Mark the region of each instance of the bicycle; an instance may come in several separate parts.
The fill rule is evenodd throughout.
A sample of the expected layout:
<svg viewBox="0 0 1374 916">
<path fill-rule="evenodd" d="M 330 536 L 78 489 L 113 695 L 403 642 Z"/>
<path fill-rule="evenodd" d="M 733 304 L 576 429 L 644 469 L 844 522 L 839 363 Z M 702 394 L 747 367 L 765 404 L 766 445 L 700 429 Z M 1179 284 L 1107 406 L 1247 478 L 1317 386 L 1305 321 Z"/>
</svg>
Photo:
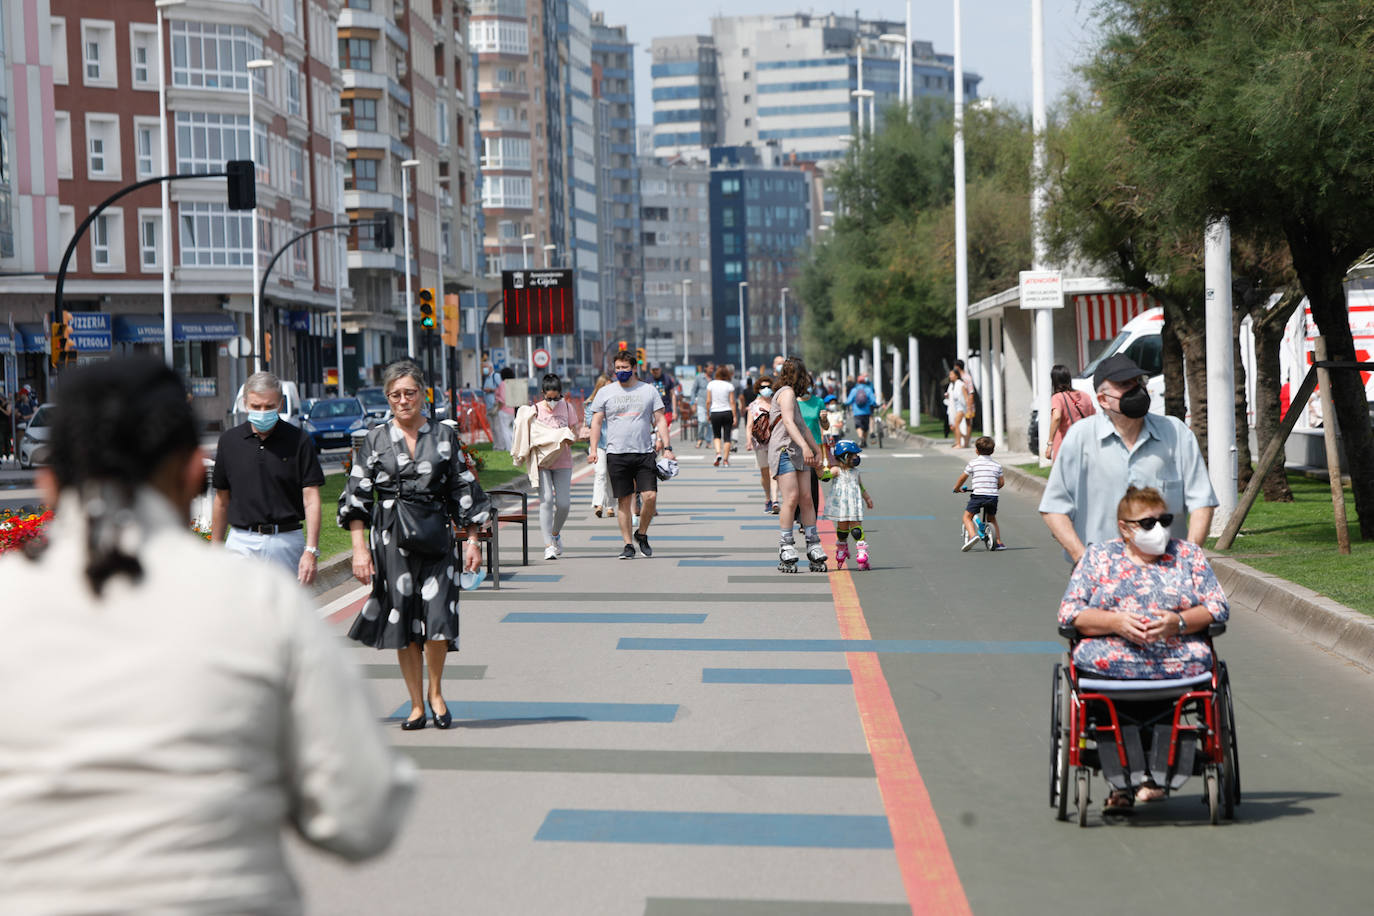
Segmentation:
<svg viewBox="0 0 1374 916">
<path fill-rule="evenodd" d="M 987 506 L 981 506 L 974 518 L 974 527 L 977 534 L 976 540 L 980 540 L 987 551 L 992 551 L 994 543 L 992 527 L 989 523 L 987 516 Z M 961 521 L 959 531 L 959 542 L 961 549 L 968 534 Z M 971 488 L 964 486 L 955 493 L 972 493 Z"/>
</svg>

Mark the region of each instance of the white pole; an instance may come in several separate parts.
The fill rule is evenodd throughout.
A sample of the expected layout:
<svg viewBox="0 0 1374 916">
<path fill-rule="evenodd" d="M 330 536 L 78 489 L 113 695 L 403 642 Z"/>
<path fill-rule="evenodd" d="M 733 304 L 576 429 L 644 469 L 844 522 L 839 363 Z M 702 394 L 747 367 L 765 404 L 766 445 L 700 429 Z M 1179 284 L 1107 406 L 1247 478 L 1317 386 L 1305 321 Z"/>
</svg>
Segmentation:
<svg viewBox="0 0 1374 916">
<path fill-rule="evenodd" d="M 533 353 L 533 335 L 526 336 L 527 364 L 527 378 L 534 379 Z M 522 235 L 522 264 L 524 269 L 528 270 L 529 266 L 528 249 L 528 241 L 532 240 L 535 236 L 532 234 Z"/>
<path fill-rule="evenodd" d="M 164 357 L 168 366 L 174 366 L 171 275 L 172 246 L 170 195 L 170 182 L 162 181 L 160 189 L 161 196 L 163 311 L 164 337 Z M 161 151 L 161 175 L 170 175 L 169 144 L 166 101 L 166 68 L 163 8 L 159 5 L 156 10 L 157 27 L 158 59 L 159 122 Z"/>
<path fill-rule="evenodd" d="M 348 393 L 345 384 L 342 321 L 342 290 L 347 274 L 345 236 L 338 230 L 334 230 L 336 259 L 335 298 L 335 320 L 337 391 L 338 396 L 343 397 Z M 335 167 L 336 218 L 339 223 L 346 222 L 346 213 L 343 206 L 343 188 L 341 171 Z M 336 162 L 337 148 L 342 142 L 342 111 L 337 115 L 335 140 L 336 146 L 331 151 L 331 163 Z"/>
<path fill-rule="evenodd" d="M 911 425 L 914 429 L 920 422 L 920 412 L 919 357 L 919 345 L 916 337 L 912 334 L 908 339 L 908 353 L 909 375 L 908 396 L 911 415 Z"/>
<path fill-rule="evenodd" d="M 953 141 L 955 201 L 956 287 L 956 346 L 955 359 L 968 360 L 968 271 L 964 139 L 964 94 L 962 76 L 962 41 L 961 0 L 954 0 L 954 136 Z"/>
<path fill-rule="evenodd" d="M 788 287 L 783 287 L 780 292 L 780 308 L 782 355 L 787 356 L 788 352 L 787 327 L 787 294 L 790 288 Z"/>
<path fill-rule="evenodd" d="M 448 388 L 448 360 L 447 347 L 443 339 L 445 323 L 444 312 L 446 297 L 444 287 L 445 283 L 444 272 L 444 258 L 447 252 L 442 231 L 442 196 L 436 192 L 435 198 L 436 216 L 437 284 L 436 297 L 437 320 L 440 342 L 440 375 L 441 383 L 438 387 L 441 392 L 446 392 Z"/>
<path fill-rule="evenodd" d="M 860 38 L 857 53 L 857 89 L 861 94 L 864 89 L 864 80 L 863 57 L 862 41 Z M 858 98 L 858 125 L 859 143 L 862 144 L 864 135 L 864 104 L 862 94 Z"/>
<path fill-rule="evenodd" d="M 991 344 L 993 419 L 993 437 L 998 450 L 1005 450 L 1006 446 L 1005 430 L 1006 426 L 1006 419 L 1004 389 L 1004 374 L 1002 368 L 1001 340 L 1002 336 L 1002 317 L 997 317 L 992 320 Z"/>
<path fill-rule="evenodd" d="M 1232 307 L 1229 221 L 1223 218 L 1208 224 L 1205 237 L 1206 371 L 1208 458 L 1209 477 L 1219 502 L 1212 521 L 1213 533 L 1220 532 L 1235 509 L 1237 499 L 1236 434 L 1234 409 L 1235 395 L 1232 328 Z M 1172 511 L 1181 512 L 1185 507 L 1170 507 Z"/>
<path fill-rule="evenodd" d="M 979 364 L 980 364 L 978 393 L 980 414 L 985 432 L 991 431 L 993 425 L 989 415 L 993 402 L 991 396 L 991 376 L 993 369 L 989 355 L 991 331 L 991 320 L 984 318 L 979 321 Z"/>
<path fill-rule="evenodd" d="M 402 163 L 403 207 L 403 235 L 405 276 L 404 280 L 407 339 L 407 355 L 411 360 L 415 360 L 415 343 L 413 317 L 413 299 L 411 269 L 411 250 L 409 212 L 409 168 L 406 162 L 412 162 L 416 160 L 408 160 Z"/>
<path fill-rule="evenodd" d="M 1046 113 L 1044 67 L 1044 27 L 1043 0 L 1032 0 L 1032 100 L 1033 142 L 1032 240 L 1033 248 L 1033 269 L 1042 270 L 1048 267 L 1048 254 L 1045 239 L 1045 213 L 1048 201 L 1048 188 L 1045 177 L 1046 159 Z M 1053 309 L 1036 309 L 1034 316 L 1034 378 L 1033 383 L 1039 427 L 1040 456 L 1041 467 L 1049 464 L 1043 456 L 1044 446 L 1049 441 L 1050 395 L 1049 372 L 1054 363 Z"/>
<path fill-rule="evenodd" d="M 882 358 L 881 341 L 878 336 L 874 336 L 872 342 L 872 382 L 875 394 L 875 410 L 883 401 L 882 373 Z"/>
<path fill-rule="evenodd" d="M 738 311 L 740 358 L 739 375 L 742 380 L 748 368 L 745 332 L 745 319 L 744 306 L 745 288 L 749 286 L 747 281 L 741 281 L 738 286 Z"/>
<path fill-rule="evenodd" d="M 262 369 L 261 361 L 264 342 L 261 324 L 261 311 L 258 227 L 258 210 L 256 204 L 252 211 L 250 236 L 252 251 L 253 354 L 253 365 L 254 373 Z M 250 69 L 247 84 L 249 107 L 250 131 L 250 157 L 254 163 L 254 177 L 256 182 L 257 164 L 255 106 L 254 102 L 253 75 Z"/>
<path fill-rule="evenodd" d="M 903 68 L 902 79 L 903 93 L 902 102 L 909 109 L 912 101 L 913 91 L 912 93 L 911 55 L 910 51 L 912 38 L 912 5 L 911 0 L 907 0 L 905 12 L 906 12 L 902 63 Z M 912 413 L 914 418 L 916 412 L 915 401 L 913 401 Z"/>
<path fill-rule="evenodd" d="M 682 286 L 683 352 L 683 356 L 682 361 L 684 366 L 689 365 L 689 338 L 688 315 L 688 293 L 693 281 L 690 279 L 683 279 Z"/>
<path fill-rule="evenodd" d="M 892 410 L 899 418 L 903 408 L 903 395 L 901 383 L 902 361 L 901 350 L 894 345 L 890 348 L 892 357 L 893 403 Z"/>
</svg>

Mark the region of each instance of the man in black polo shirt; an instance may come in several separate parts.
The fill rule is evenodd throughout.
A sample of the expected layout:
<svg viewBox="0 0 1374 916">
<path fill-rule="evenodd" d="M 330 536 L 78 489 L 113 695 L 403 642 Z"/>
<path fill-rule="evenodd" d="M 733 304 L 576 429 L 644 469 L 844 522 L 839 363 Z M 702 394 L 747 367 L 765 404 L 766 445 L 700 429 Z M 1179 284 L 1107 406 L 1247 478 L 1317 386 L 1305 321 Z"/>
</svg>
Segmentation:
<svg viewBox="0 0 1374 916">
<path fill-rule="evenodd" d="M 244 555 L 264 558 L 296 574 L 300 583 L 309 585 L 316 577 L 321 516 L 320 489 L 325 479 L 311 438 L 292 424 L 280 421 L 281 381 L 270 372 L 256 372 L 246 380 L 243 398 L 249 420 L 224 432 L 219 439 L 213 477 L 215 491 L 212 521 L 212 541 L 225 541 L 228 549 Z"/>
</svg>

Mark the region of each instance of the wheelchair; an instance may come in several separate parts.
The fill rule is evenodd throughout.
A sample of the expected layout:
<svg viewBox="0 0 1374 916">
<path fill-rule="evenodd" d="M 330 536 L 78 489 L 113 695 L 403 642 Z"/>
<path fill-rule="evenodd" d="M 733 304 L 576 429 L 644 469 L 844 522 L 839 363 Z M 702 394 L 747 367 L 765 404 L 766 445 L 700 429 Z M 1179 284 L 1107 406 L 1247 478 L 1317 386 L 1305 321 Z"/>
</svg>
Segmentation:
<svg viewBox="0 0 1374 916">
<path fill-rule="evenodd" d="M 1068 820 L 1071 790 L 1079 827 L 1086 826 L 1091 798 L 1091 778 L 1100 772 L 1113 789 L 1136 792 L 1149 776 L 1170 796 L 1194 776 L 1202 776 L 1211 825 L 1234 818 L 1241 794 L 1233 700 L 1226 663 L 1213 654 L 1213 671 L 1195 676 L 1164 680 L 1114 680 L 1091 678 L 1072 666 L 1072 649 L 1081 636 L 1072 625 L 1060 626 L 1060 635 L 1070 641 L 1070 648 L 1054 666 L 1051 717 L 1050 776 L 1050 804 L 1060 821 Z M 1207 632 L 1208 642 L 1225 631 L 1226 623 L 1213 622 Z M 1142 720 L 1131 714 L 1131 708 L 1151 710 Z M 1152 739 L 1147 759 L 1142 735 Z"/>
</svg>

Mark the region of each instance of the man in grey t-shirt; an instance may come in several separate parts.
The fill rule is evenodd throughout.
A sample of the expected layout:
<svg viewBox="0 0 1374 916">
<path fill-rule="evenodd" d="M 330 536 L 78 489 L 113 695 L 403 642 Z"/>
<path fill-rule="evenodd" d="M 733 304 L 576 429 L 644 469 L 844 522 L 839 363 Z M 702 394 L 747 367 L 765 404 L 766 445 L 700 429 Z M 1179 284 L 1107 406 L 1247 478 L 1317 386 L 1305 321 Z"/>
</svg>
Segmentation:
<svg viewBox="0 0 1374 916">
<path fill-rule="evenodd" d="M 657 486 L 655 428 L 657 428 L 657 445 L 668 457 L 673 454 L 669 442 L 669 428 L 665 418 L 661 396 L 655 387 L 634 378 L 634 357 L 622 350 L 612 361 L 617 384 L 604 385 L 593 400 L 590 441 L 596 443 L 605 424 L 607 475 L 618 504 L 618 521 L 625 544 L 619 558 L 630 559 L 635 556 L 635 542 L 646 557 L 653 556 L 646 531 L 655 512 Z M 637 489 L 642 496 L 639 527 L 631 540 L 632 500 Z M 597 462 L 597 449 L 589 449 L 589 463 Z"/>
</svg>

